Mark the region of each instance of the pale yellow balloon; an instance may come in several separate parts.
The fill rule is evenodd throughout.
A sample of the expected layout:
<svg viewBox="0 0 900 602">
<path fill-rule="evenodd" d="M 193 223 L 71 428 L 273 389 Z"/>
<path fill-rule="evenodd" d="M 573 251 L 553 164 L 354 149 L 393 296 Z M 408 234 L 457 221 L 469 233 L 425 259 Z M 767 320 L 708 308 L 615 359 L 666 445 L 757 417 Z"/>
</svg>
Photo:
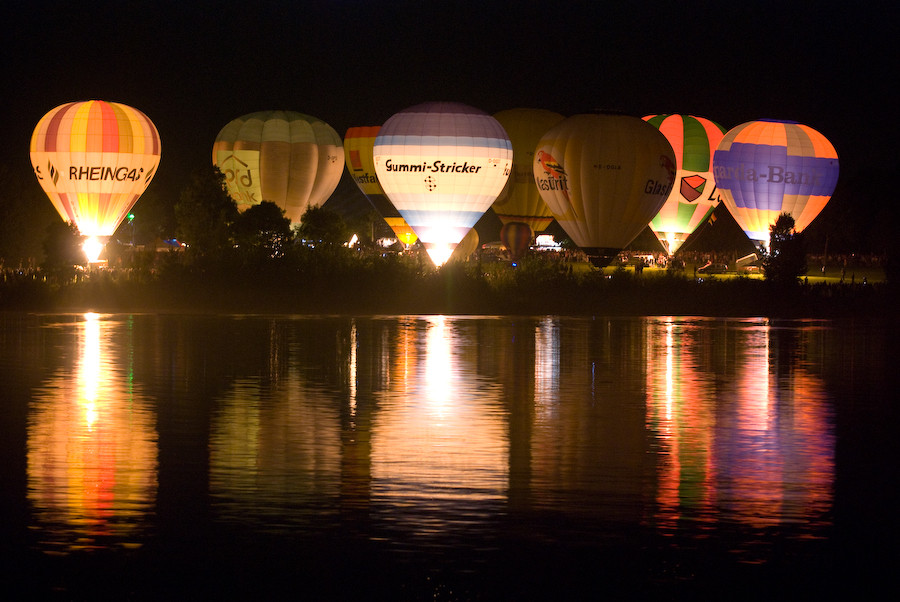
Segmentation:
<svg viewBox="0 0 900 602">
<path fill-rule="evenodd" d="M 244 210 L 265 200 L 272 202 L 282 208 L 292 223 L 298 223 L 308 207 L 321 205 L 331 196 L 340 181 L 345 162 L 341 138 L 330 125 L 312 116 L 290 111 L 263 111 L 242 116 L 228 123 L 219 133 L 213 146 L 212 158 L 215 165 L 225 174 L 228 190 L 237 203 L 239 210 Z"/>
<path fill-rule="evenodd" d="M 674 184 L 676 167 L 674 151 L 664 135 L 654 127 L 639 118 L 615 114 L 580 114 L 566 119 L 549 130 L 541 139 L 536 150 L 533 166 L 535 180 L 541 195 L 557 221 L 576 245 L 582 248 L 597 266 L 606 265 L 643 230 L 664 204 Z"/>
</svg>

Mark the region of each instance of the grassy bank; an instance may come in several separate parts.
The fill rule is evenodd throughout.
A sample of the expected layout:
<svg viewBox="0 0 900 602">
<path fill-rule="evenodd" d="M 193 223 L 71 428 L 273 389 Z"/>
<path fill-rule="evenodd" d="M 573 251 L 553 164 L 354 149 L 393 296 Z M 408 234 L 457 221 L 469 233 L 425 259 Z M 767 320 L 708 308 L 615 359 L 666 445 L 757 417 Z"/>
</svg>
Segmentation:
<svg viewBox="0 0 900 602">
<path fill-rule="evenodd" d="M 777 288 L 757 275 L 693 276 L 693 265 L 678 273 L 648 268 L 638 275 L 632 268 L 596 270 L 586 264 L 536 260 L 525 261 L 515 268 L 502 262 L 450 264 L 437 271 L 419 262 L 389 257 L 360 260 L 334 257 L 301 265 L 272 262 L 239 268 L 222 265 L 201 269 L 176 266 L 157 272 L 97 271 L 60 283 L 39 275 L 7 277 L 0 287 L 0 309 L 14 311 L 70 312 L 192 312 L 367 315 L 378 314 L 633 315 L 681 315 L 801 317 L 874 316 L 892 314 L 897 295 L 876 269 L 858 270 L 841 278 L 840 270 L 814 273 L 796 286 Z"/>
</svg>

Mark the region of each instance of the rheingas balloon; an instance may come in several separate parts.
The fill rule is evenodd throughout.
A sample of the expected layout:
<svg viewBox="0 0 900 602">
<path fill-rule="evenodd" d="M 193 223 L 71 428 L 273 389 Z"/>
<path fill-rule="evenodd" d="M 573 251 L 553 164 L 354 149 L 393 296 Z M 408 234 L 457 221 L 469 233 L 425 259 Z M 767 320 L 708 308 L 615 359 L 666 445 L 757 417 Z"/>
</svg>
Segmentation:
<svg viewBox="0 0 900 602">
<path fill-rule="evenodd" d="M 341 138 L 330 125 L 313 116 L 291 111 L 263 111 L 245 115 L 233 120 L 223 127 L 213 145 L 212 162 L 224 173 L 228 190 L 238 207 L 242 211 L 265 200 L 280 206 L 292 223 L 299 223 L 306 208 L 323 204 L 336 189 L 344 169 L 344 155 Z"/>
<path fill-rule="evenodd" d="M 123 104 L 98 100 L 64 103 L 44 115 L 38 123 L 31 138 L 30 151 L 33 169 L 43 189 L 62 218 L 76 226 L 81 234 L 87 237 L 95 251 L 89 254 L 89 260 L 95 261 L 107 239 L 111 236 L 149 184 L 158 169 L 161 153 L 160 137 L 154 124 L 141 111 Z"/>
<path fill-rule="evenodd" d="M 715 181 L 726 207 L 751 240 L 768 245 L 770 229 L 781 213 L 788 213 L 794 218 L 796 231 L 800 232 L 816 217 L 829 200 L 837 183 L 839 172 L 838 156 L 833 146 L 822 134 L 810 127 L 792 121 L 758 120 L 738 125 L 726 133 L 714 154 L 713 165 Z"/>
<path fill-rule="evenodd" d="M 650 223 L 650 227 L 671 254 L 675 253 L 680 246 L 712 212 L 720 200 L 712 172 L 712 156 L 726 131 L 723 127 L 707 118 L 673 114 L 648 115 L 643 119 L 660 130 L 672 146 L 675 153 L 676 165 L 676 183 L 662 208 Z"/>
<path fill-rule="evenodd" d="M 513 150 L 513 165 L 512 172 L 502 192 L 492 206 L 502 224 L 515 222 L 528 224 L 534 233 L 542 232 L 549 226 L 553 219 L 551 212 L 542 198 L 534 182 L 533 164 L 535 148 L 545 132 L 565 118 L 561 115 L 550 110 L 522 108 L 515 108 L 494 113 L 494 117 L 503 127 L 510 138 Z"/>
<path fill-rule="evenodd" d="M 604 267 L 643 230 L 664 204 L 675 181 L 675 157 L 672 147 L 660 131 L 639 118 L 624 115 L 599 113 L 575 115 L 564 120 L 545 133 L 537 146 L 533 166 L 534 178 L 542 197 L 558 222 L 575 244 L 582 248 L 595 266 Z"/>
<path fill-rule="evenodd" d="M 436 265 L 441 265 L 497 197 L 510 174 L 513 152 L 509 138 L 497 120 L 482 111 L 460 103 L 430 102 L 411 107 L 390 117 L 381 128 L 374 143 L 373 155 L 377 177 L 392 203 L 415 232 Z"/>
<path fill-rule="evenodd" d="M 381 126 L 350 127 L 344 135 L 344 149 L 347 169 L 354 181 L 376 211 L 385 221 L 397 236 L 399 241 L 407 246 L 416 242 L 417 236 L 390 201 L 379 183 L 374 167 L 373 150 L 375 139 Z"/>
</svg>

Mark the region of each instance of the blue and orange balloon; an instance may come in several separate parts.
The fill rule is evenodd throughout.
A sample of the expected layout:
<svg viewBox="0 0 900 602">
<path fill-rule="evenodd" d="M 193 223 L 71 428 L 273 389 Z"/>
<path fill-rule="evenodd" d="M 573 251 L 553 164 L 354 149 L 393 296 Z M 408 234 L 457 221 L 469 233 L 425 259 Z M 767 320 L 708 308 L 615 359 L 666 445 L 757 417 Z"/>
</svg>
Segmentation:
<svg viewBox="0 0 900 602">
<path fill-rule="evenodd" d="M 729 212 L 751 240 L 768 244 L 771 227 L 781 213 L 788 213 L 794 218 L 796 231 L 801 232 L 820 213 L 830 198 L 837 183 L 839 172 L 838 156 L 833 146 L 822 134 L 810 127 L 792 121 L 758 120 L 742 124 L 728 131 L 718 146 L 713 159 L 713 168 L 716 185 Z"/>
</svg>

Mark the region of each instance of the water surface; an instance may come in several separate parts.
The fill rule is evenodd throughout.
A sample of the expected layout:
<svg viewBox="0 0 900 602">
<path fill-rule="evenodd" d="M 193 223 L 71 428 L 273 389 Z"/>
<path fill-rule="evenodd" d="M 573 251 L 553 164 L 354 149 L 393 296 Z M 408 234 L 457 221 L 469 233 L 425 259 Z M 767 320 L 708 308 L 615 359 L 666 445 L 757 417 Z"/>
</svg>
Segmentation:
<svg viewBox="0 0 900 602">
<path fill-rule="evenodd" d="M 293 593 L 329 598 L 460 599 L 535 599 L 616 593 L 632 597 L 705 594 L 743 597 L 777 588 L 800 595 L 875 587 L 895 556 L 885 547 L 895 534 L 896 420 L 891 327 L 817 321 L 681 318 L 514 318 L 434 316 L 325 317 L 6 314 L 0 317 L 2 400 L 4 547 L 9 583 L 62 598 L 137 597 Z"/>
</svg>

